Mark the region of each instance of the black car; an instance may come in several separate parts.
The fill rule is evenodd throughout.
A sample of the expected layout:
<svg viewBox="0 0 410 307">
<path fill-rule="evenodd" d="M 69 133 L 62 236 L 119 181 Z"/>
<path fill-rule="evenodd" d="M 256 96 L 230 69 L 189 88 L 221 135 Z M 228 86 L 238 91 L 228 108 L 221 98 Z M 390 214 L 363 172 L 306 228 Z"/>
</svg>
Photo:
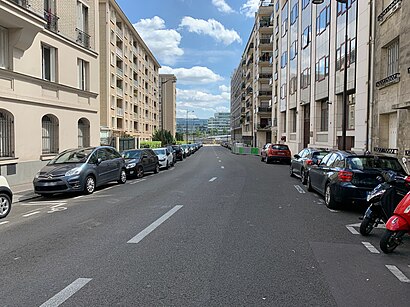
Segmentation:
<svg viewBox="0 0 410 307">
<path fill-rule="evenodd" d="M 120 183 L 126 183 L 125 161 L 114 147 L 106 146 L 98 146 L 100 147 L 77 148 L 64 151 L 53 159 L 37 173 L 33 181 L 34 188 L 34 192 L 40 195 L 47 196 L 57 193 L 70 192 L 83 192 L 87 194 L 93 193 L 96 187 L 112 181 L 117 181 Z"/>
<path fill-rule="evenodd" d="M 152 172 L 157 173 L 159 172 L 159 164 L 158 157 L 152 149 L 137 149 L 133 150 L 127 150 L 122 152 L 122 155 L 125 160 L 126 164 L 126 172 L 128 176 L 135 176 L 138 178 L 142 178 L 144 175 L 144 173 L 152 171 Z"/>
<path fill-rule="evenodd" d="M 385 156 L 373 155 L 357 155 L 353 153 L 344 151 L 334 151 L 325 156 L 318 165 L 312 165 L 309 171 L 307 179 L 307 186 L 309 191 L 315 190 L 325 196 L 325 203 L 328 208 L 333 209 L 340 207 L 341 203 L 365 203 L 368 193 L 374 189 L 383 179 L 382 172 L 391 170 L 405 177 L 405 171 L 397 158 Z"/>
<path fill-rule="evenodd" d="M 313 165 L 317 165 L 319 161 L 323 159 L 329 152 L 329 151 L 325 149 L 315 148 L 306 148 L 302 150 L 297 154 L 295 154 L 291 161 L 290 168 L 290 177 L 295 175 L 301 178 L 302 184 L 306 184 L 307 179 L 307 175 L 312 164 Z"/>
<path fill-rule="evenodd" d="M 184 157 L 184 153 L 183 150 L 180 145 L 172 145 L 172 147 L 176 154 L 176 159 L 180 161 L 182 161 Z"/>
</svg>

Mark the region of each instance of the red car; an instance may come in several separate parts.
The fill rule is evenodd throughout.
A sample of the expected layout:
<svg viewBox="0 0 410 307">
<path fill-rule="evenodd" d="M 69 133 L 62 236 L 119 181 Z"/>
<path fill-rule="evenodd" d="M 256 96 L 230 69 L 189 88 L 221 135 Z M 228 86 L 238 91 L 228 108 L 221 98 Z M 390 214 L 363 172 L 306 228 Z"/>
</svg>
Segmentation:
<svg viewBox="0 0 410 307">
<path fill-rule="evenodd" d="M 291 153 L 288 146 L 283 144 L 266 144 L 262 150 L 261 153 L 261 160 L 267 162 L 265 163 L 269 163 L 273 161 L 285 162 L 286 164 L 290 164 L 291 160 Z"/>
</svg>

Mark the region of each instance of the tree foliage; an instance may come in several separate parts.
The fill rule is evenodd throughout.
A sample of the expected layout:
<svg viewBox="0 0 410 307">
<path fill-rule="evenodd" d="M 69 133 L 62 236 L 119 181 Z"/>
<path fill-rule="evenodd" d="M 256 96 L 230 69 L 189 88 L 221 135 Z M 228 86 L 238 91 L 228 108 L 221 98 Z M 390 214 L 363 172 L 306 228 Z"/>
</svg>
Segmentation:
<svg viewBox="0 0 410 307">
<path fill-rule="evenodd" d="M 170 131 L 166 130 L 156 130 L 153 135 L 152 138 L 153 141 L 161 141 L 161 145 L 164 146 L 169 144 L 173 144 L 175 141 Z"/>
<path fill-rule="evenodd" d="M 176 133 L 175 137 L 177 141 L 182 141 L 184 140 L 184 136 L 183 133 L 177 132 Z"/>
</svg>

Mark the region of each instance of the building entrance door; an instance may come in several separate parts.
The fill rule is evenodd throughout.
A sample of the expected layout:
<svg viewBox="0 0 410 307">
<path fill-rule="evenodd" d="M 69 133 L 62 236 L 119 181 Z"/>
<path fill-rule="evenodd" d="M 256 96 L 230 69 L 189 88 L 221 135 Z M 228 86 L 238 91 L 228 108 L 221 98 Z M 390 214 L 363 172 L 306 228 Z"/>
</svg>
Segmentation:
<svg viewBox="0 0 410 307">
<path fill-rule="evenodd" d="M 397 148 L 397 113 L 393 113 L 389 115 L 389 136 L 388 140 L 389 144 L 388 148 Z"/>
</svg>

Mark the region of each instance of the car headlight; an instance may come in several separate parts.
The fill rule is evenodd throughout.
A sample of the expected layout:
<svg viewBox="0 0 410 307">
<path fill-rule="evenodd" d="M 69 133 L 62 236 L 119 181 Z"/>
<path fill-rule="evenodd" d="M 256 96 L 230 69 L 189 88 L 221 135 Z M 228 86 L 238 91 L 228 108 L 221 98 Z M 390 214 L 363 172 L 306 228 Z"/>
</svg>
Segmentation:
<svg viewBox="0 0 410 307">
<path fill-rule="evenodd" d="M 38 172 L 37 173 L 35 176 L 36 179 L 38 179 L 40 175 L 40 171 Z"/>
<path fill-rule="evenodd" d="M 131 163 L 125 166 L 127 167 L 125 168 L 129 169 L 134 168 L 136 165 L 136 163 Z"/>
<path fill-rule="evenodd" d="M 65 176 L 69 176 L 78 175 L 81 173 L 82 168 L 81 167 L 78 167 L 74 168 L 70 170 L 65 173 Z"/>
</svg>

